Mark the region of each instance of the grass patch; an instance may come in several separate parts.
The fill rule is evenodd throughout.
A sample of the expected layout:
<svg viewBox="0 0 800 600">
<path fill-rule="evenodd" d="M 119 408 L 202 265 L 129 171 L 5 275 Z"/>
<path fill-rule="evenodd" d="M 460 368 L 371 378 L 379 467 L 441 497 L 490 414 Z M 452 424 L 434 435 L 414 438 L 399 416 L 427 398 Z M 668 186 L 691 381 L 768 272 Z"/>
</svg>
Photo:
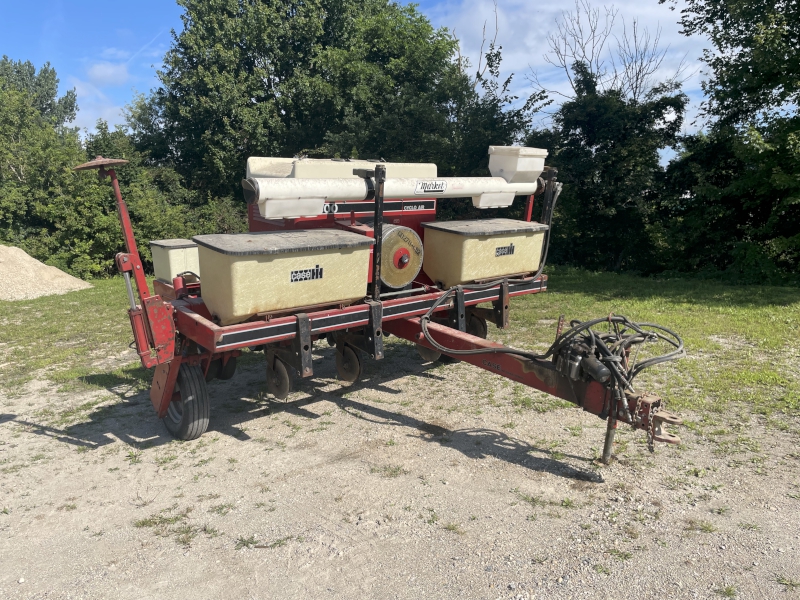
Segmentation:
<svg viewBox="0 0 800 600">
<path fill-rule="evenodd" d="M 725 598 L 734 598 L 739 594 L 735 587 L 731 585 L 727 585 L 727 586 L 715 589 L 714 592 L 718 595 Z"/>
<path fill-rule="evenodd" d="M 459 535 L 464 535 L 465 531 L 456 523 L 449 523 L 442 526 L 446 530 L 455 533 Z"/>
<path fill-rule="evenodd" d="M 554 337 L 556 320 L 560 314 L 583 320 L 611 313 L 623 314 L 635 321 L 660 323 L 679 333 L 684 339 L 690 358 L 647 370 L 639 378 L 639 385 L 662 395 L 673 408 L 710 409 L 723 410 L 727 403 L 751 403 L 753 412 L 767 414 L 800 409 L 800 375 L 786 362 L 800 347 L 800 289 L 791 287 L 732 286 L 696 279 L 656 279 L 601 272 L 593 273 L 575 269 L 550 267 L 547 293 L 514 298 L 510 328 L 496 332 L 500 341 L 532 350 L 535 342 L 549 343 Z M 533 397 L 514 399 L 517 406 L 539 410 Z M 524 339 L 520 334 L 520 327 L 525 329 Z"/>
<path fill-rule="evenodd" d="M 370 473 L 378 474 L 383 477 L 390 478 L 395 478 L 409 473 L 409 471 L 405 470 L 402 466 L 397 465 L 393 466 L 373 467 L 370 468 Z"/>
<path fill-rule="evenodd" d="M 776 582 L 781 585 L 787 588 L 787 590 L 791 590 L 800 589 L 800 582 L 783 576 L 776 576 Z"/>
<path fill-rule="evenodd" d="M 492 331 L 492 336 L 506 344 L 541 352 L 554 337 L 558 315 L 584 320 L 610 313 L 623 314 L 636 321 L 661 323 L 683 335 L 690 358 L 646 371 L 638 378 L 639 386 L 662 395 L 673 409 L 723 412 L 731 403 L 740 403 L 763 415 L 800 410 L 800 374 L 789 362 L 800 347 L 800 289 L 791 287 L 733 286 L 695 279 L 658 279 L 549 267 L 549 292 L 514 298 L 509 329 Z M 105 389 L 121 395 L 148 389 L 151 373 L 141 368 L 129 347 L 132 337 L 129 321 L 125 316 L 127 298 L 122 277 L 92 281 L 94 288 L 61 295 L 16 302 L 0 301 L 0 345 L 4 350 L 0 368 L 0 388 L 11 394 L 23 393 L 25 384 L 35 378 L 49 378 L 61 391 Z M 520 410 L 551 411 L 573 404 L 522 388 L 514 387 L 512 403 Z M 46 417 L 64 424 L 88 418 L 95 420 L 109 415 L 109 407 L 83 406 Z M 725 432 L 715 425 L 724 453 L 747 450 L 741 441 L 727 442 Z M 258 358 L 247 352 L 240 358 L 242 365 Z M 299 426 L 288 421 L 289 435 L 297 434 Z M 48 352 L 41 352 L 41 341 L 47 340 Z M 113 359 L 124 354 L 130 359 Z"/>
<path fill-rule="evenodd" d="M 252 548 L 258 544 L 258 541 L 253 534 L 245 538 L 241 536 L 237 538 L 235 545 L 235 549 L 238 550 L 246 548 Z"/>
<path fill-rule="evenodd" d="M 706 533 L 712 533 L 717 531 L 717 527 L 711 523 L 707 521 L 695 519 L 688 519 L 684 528 L 685 531 L 692 531 Z"/>
</svg>

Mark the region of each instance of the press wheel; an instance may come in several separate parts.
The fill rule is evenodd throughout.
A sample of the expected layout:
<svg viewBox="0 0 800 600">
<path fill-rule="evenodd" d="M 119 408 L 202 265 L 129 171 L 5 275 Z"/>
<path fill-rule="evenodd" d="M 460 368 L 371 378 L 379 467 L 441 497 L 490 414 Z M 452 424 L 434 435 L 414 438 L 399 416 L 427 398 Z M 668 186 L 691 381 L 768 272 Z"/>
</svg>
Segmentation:
<svg viewBox="0 0 800 600">
<path fill-rule="evenodd" d="M 292 376 L 289 368 L 279 357 L 274 357 L 271 362 L 268 358 L 266 371 L 267 379 L 267 391 L 278 400 L 285 400 L 292 391 Z"/>
<path fill-rule="evenodd" d="M 348 345 L 343 345 L 341 351 L 337 348 L 336 357 L 336 367 L 338 376 L 341 381 L 347 384 L 355 382 L 360 376 L 362 369 L 361 357 L 358 352 Z"/>
</svg>

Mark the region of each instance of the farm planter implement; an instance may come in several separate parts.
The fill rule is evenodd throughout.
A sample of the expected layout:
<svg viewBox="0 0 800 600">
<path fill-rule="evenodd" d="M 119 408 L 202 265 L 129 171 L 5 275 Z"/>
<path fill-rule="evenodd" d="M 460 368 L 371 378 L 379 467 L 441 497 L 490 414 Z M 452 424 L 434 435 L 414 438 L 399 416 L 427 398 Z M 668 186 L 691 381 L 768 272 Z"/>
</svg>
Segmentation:
<svg viewBox="0 0 800 600">
<path fill-rule="evenodd" d="M 129 314 L 137 352 L 144 367 L 154 369 L 150 398 L 158 415 L 176 438 L 193 439 L 205 432 L 209 422 L 208 380 L 233 378 L 242 349 L 264 349 L 268 390 L 278 400 L 288 398 L 294 377 L 313 378 L 312 348 L 321 338 L 334 347 L 338 376 L 346 385 L 360 378 L 363 359 L 383 360 L 386 333 L 414 342 L 423 360 L 459 360 L 572 403 L 608 421 L 603 460 L 610 460 L 615 430 L 620 422 L 645 431 L 651 450 L 655 442 L 679 443 L 663 426 L 681 421 L 664 410 L 662 398 L 635 390 L 632 380 L 646 367 L 682 356 L 683 345 L 678 335 L 658 325 L 634 323 L 616 314 L 586 322 L 559 322 L 554 343 L 541 355 L 487 341 L 487 323 L 508 327 L 511 298 L 546 291 L 548 277 L 543 274 L 553 210 L 561 188 L 554 169 L 543 168 L 543 150 L 493 147 L 495 157 L 489 166 L 503 177 L 435 179 L 435 165 L 422 165 L 426 179 L 414 179 L 415 165 L 379 164 L 352 169 L 332 161 L 305 162 L 301 159 L 250 159 L 244 184 L 251 233 L 240 236 L 201 236 L 195 239 L 203 248 L 198 272 L 173 273 L 162 264 L 151 294 L 113 166 L 127 162 L 99 157 L 75 169 L 99 169 L 100 178 L 110 176 L 126 248 L 115 260 L 125 279 L 130 305 Z M 479 208 L 509 205 L 516 193 L 528 195 L 525 221 L 502 219 L 441 223 L 435 221 L 437 196 L 470 196 Z M 330 278 L 346 254 L 358 298 L 353 299 L 352 286 L 339 292 Z M 638 350 L 653 341 L 668 344 L 670 353 L 637 362 Z M 152 242 L 166 252 L 195 246 L 186 239 Z M 536 195 L 543 197 L 543 224 L 530 221 Z M 238 295 L 229 310 L 218 308 L 235 284 Z M 436 254 L 423 258 L 426 231 Z M 335 177 L 290 178 L 314 171 Z M 315 302 L 314 289 L 323 289 L 325 301 Z M 307 286 L 296 299 L 293 295 L 298 281 Z M 387 171 L 404 175 L 387 180 Z"/>
</svg>

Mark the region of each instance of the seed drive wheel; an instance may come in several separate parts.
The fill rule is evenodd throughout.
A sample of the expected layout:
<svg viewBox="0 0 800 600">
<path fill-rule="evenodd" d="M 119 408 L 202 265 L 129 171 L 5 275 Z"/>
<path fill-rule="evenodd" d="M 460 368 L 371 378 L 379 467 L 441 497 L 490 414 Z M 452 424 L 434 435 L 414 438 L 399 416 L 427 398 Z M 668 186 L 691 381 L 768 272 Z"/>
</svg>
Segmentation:
<svg viewBox="0 0 800 600">
<path fill-rule="evenodd" d="M 267 391 L 271 394 L 278 400 L 285 400 L 292 391 L 292 376 L 288 366 L 279 358 L 275 356 L 271 365 L 268 358 L 266 371 L 267 377 Z"/>
<path fill-rule="evenodd" d="M 207 430 L 209 422 L 210 404 L 206 383 L 203 373 L 199 366 L 191 366 L 183 363 L 180 368 L 175 388 L 180 395 L 180 400 L 171 401 L 163 421 L 169 432 L 179 440 L 193 440 L 199 437 Z"/>
<path fill-rule="evenodd" d="M 339 379 L 344 383 L 349 384 L 355 382 L 360 376 L 362 369 L 361 359 L 359 353 L 349 346 L 344 344 L 341 353 L 337 347 L 336 358 L 336 367 Z"/>
</svg>

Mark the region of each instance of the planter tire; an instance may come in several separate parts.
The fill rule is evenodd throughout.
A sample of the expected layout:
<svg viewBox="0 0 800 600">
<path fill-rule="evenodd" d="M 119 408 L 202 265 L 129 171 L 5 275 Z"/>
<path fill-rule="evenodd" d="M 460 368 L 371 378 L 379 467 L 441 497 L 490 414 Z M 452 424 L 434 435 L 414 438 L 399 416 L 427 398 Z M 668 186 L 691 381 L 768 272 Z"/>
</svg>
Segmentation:
<svg viewBox="0 0 800 600">
<path fill-rule="evenodd" d="M 180 399 L 172 401 L 169 406 L 166 416 L 162 419 L 167 429 L 175 438 L 186 441 L 199 438 L 208 428 L 210 412 L 210 404 L 207 387 L 203 372 L 200 367 L 182 364 L 179 371 L 175 389 L 180 395 Z"/>
</svg>

